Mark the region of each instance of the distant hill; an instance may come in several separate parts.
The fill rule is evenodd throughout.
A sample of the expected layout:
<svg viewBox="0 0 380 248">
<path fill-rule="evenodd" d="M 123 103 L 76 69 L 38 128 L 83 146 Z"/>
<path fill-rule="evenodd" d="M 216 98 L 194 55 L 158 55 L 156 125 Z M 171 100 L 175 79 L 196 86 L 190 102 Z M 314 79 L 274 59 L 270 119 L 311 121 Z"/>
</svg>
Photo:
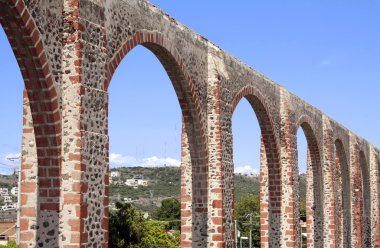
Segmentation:
<svg viewBox="0 0 380 248">
<path fill-rule="evenodd" d="M 136 188 L 125 186 L 118 186 L 115 184 L 110 184 L 110 197 L 111 203 L 126 198 L 130 198 L 134 200 L 134 205 L 138 208 L 145 211 L 151 211 L 157 208 L 162 200 L 166 198 L 174 198 L 179 199 L 180 195 L 180 167 L 158 167 L 154 168 L 134 167 L 125 167 L 123 168 L 115 168 L 110 171 L 120 171 L 120 176 L 119 180 L 124 183 L 126 179 L 130 179 L 137 175 L 142 175 L 144 179 L 150 181 L 147 187 L 140 186 Z M 260 188 L 259 176 L 253 176 L 235 175 L 235 197 L 237 201 L 241 196 L 250 194 L 254 195 L 259 194 Z M 304 199 L 306 194 L 306 177 L 305 173 L 300 175 L 301 198 Z M 116 177 L 112 180 L 115 181 Z"/>
<path fill-rule="evenodd" d="M 110 197 L 111 203 L 126 198 L 130 198 L 135 200 L 134 205 L 141 210 L 150 211 L 155 209 L 159 206 L 161 201 L 166 198 L 175 198 L 179 199 L 180 193 L 180 169 L 177 167 L 159 167 L 155 168 L 133 167 L 126 168 L 120 168 L 110 170 L 112 171 L 120 171 L 120 178 L 112 178 L 113 182 L 118 180 L 122 183 L 129 179 L 133 178 L 136 175 L 142 175 L 144 180 L 148 180 L 148 186 L 146 187 L 140 186 L 136 188 L 123 185 L 118 185 L 114 183 L 110 184 Z"/>
<path fill-rule="evenodd" d="M 139 209 L 146 211 L 151 211 L 159 207 L 162 200 L 166 198 L 174 198 L 179 199 L 180 195 L 180 167 L 158 167 L 154 168 L 136 167 L 125 167 L 123 168 L 115 168 L 110 171 L 120 171 L 120 176 L 119 181 L 124 182 L 136 175 L 142 175 L 144 179 L 149 181 L 148 186 L 146 187 L 140 186 L 136 188 L 126 186 L 122 183 L 120 187 L 115 184 L 110 184 L 110 202 L 112 203 L 125 198 L 130 198 L 135 201 L 132 203 Z M 244 195 L 253 194 L 251 195 L 259 194 L 260 188 L 259 177 L 253 177 L 241 175 L 235 175 L 235 196 L 236 200 Z M 0 175 L 0 187 L 6 187 L 10 189 L 15 186 L 17 186 L 17 177 L 14 175 Z M 301 200 L 304 200 L 306 195 L 306 174 L 300 174 L 300 190 Z"/>
</svg>

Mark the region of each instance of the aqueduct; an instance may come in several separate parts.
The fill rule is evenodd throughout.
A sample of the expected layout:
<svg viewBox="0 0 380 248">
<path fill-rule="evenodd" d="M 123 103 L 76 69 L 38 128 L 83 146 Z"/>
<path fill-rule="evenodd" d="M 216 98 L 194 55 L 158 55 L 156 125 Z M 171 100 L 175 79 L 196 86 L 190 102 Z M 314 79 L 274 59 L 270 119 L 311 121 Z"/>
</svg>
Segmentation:
<svg viewBox="0 0 380 248">
<path fill-rule="evenodd" d="M 123 58 L 137 45 L 142 45 L 154 53 L 164 66 L 173 84 L 183 113 L 181 197 L 181 247 L 234 247 L 233 190 L 234 186 L 232 153 L 231 116 L 240 99 L 246 98 L 254 108 L 260 124 L 262 140 L 261 173 L 261 235 L 262 247 L 300 247 L 298 169 L 296 135 L 299 126 L 303 129 L 308 140 L 307 205 L 307 219 L 308 247 L 380 247 L 380 204 L 379 200 L 380 174 L 380 151 L 320 111 L 225 52 L 203 37 L 191 31 L 145 0 L 0 0 L 0 20 L 16 57 L 25 82 L 21 196 L 21 247 L 108 247 L 108 187 L 108 97 L 107 88 L 114 72 Z"/>
</svg>

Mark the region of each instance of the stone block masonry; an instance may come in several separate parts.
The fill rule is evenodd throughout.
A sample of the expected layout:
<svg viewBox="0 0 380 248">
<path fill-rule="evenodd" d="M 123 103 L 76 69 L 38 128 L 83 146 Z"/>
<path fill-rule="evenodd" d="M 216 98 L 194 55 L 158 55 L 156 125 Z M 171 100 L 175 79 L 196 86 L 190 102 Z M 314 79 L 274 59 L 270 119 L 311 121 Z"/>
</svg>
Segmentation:
<svg viewBox="0 0 380 248">
<path fill-rule="evenodd" d="M 375 147 L 315 108 L 225 52 L 203 37 L 193 32 L 145 0 L 58 0 L 54 1 L 0 0 L 0 22 L 6 33 L 18 62 L 25 84 L 21 187 L 21 247 L 60 247 L 65 248 L 108 247 L 109 185 L 108 90 L 113 74 L 122 60 L 136 45 L 144 46 L 157 56 L 169 75 L 182 110 L 183 120 L 182 134 L 181 193 L 181 247 L 235 247 L 234 219 L 234 175 L 231 118 L 235 108 L 242 98 L 246 98 L 252 106 L 258 119 L 261 131 L 260 206 L 261 247 L 300 247 L 299 202 L 299 171 L 297 157 L 297 129 L 302 128 L 306 134 L 308 145 L 307 192 L 307 247 L 380 247 L 380 151 Z"/>
</svg>

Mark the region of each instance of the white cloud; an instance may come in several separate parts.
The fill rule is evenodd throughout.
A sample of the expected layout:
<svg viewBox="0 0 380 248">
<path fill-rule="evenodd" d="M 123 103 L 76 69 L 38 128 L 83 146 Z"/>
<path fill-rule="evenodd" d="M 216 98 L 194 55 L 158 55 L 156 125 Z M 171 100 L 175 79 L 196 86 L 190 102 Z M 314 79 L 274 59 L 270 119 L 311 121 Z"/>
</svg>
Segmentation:
<svg viewBox="0 0 380 248">
<path fill-rule="evenodd" d="M 244 165 L 246 166 L 240 166 L 235 168 L 235 174 L 259 174 L 259 170 L 249 165 Z"/>
<path fill-rule="evenodd" d="M 136 162 L 137 161 L 134 157 L 128 156 L 124 156 L 120 154 L 112 153 L 110 153 L 109 158 L 110 165 L 111 164 L 119 165 L 128 164 L 132 164 Z"/>
<path fill-rule="evenodd" d="M 176 167 L 180 166 L 180 161 L 173 158 L 167 157 L 169 158 L 160 158 L 156 156 L 149 157 L 141 159 L 138 159 L 131 156 L 126 156 L 119 154 L 114 153 L 110 153 L 109 162 L 110 160 L 110 165 L 112 168 L 117 167 L 129 167 L 133 166 L 146 167 L 150 167 L 171 166 L 176 166 Z"/>
<path fill-rule="evenodd" d="M 176 167 L 180 166 L 180 161 L 177 160 L 173 158 L 167 157 L 169 158 L 159 158 L 155 156 L 151 157 L 142 159 L 141 164 L 142 167 L 148 167 L 167 166 L 176 166 Z"/>
</svg>

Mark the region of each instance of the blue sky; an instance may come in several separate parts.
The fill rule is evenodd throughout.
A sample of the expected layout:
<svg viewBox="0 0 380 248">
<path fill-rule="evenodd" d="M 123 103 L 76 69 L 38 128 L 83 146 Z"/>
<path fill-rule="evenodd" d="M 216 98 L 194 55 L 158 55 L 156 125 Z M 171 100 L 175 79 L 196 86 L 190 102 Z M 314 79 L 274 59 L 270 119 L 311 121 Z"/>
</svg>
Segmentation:
<svg viewBox="0 0 380 248">
<path fill-rule="evenodd" d="M 222 1 L 176 1 L 152 0 L 153 3 L 196 32 L 203 35 L 230 53 L 329 115 L 350 129 L 380 148 L 379 125 L 380 85 L 380 1 L 303 1 L 299 0 L 281 1 Z M 112 166 L 137 164 L 146 166 L 167 165 L 177 165 L 180 158 L 181 113 L 172 85 L 161 65 L 153 55 L 143 47 L 137 47 L 122 62 L 111 82 L 110 91 L 110 145 Z M 20 152 L 22 115 L 22 80 L 16 63 L 2 30 L 0 34 L 0 69 L 2 85 L 0 92 L 0 115 L 3 119 L 0 123 L 0 163 L 8 163 L 4 158 L 7 154 Z M 236 170 L 241 172 L 258 170 L 259 142 L 259 131 L 255 115 L 246 101 L 242 101 L 238 106 L 233 117 L 234 155 Z M 300 165 L 304 163 L 305 149 L 300 149 Z M 301 148 L 306 146 L 303 137 L 301 141 Z M 304 164 L 300 170 L 304 171 Z"/>
</svg>

